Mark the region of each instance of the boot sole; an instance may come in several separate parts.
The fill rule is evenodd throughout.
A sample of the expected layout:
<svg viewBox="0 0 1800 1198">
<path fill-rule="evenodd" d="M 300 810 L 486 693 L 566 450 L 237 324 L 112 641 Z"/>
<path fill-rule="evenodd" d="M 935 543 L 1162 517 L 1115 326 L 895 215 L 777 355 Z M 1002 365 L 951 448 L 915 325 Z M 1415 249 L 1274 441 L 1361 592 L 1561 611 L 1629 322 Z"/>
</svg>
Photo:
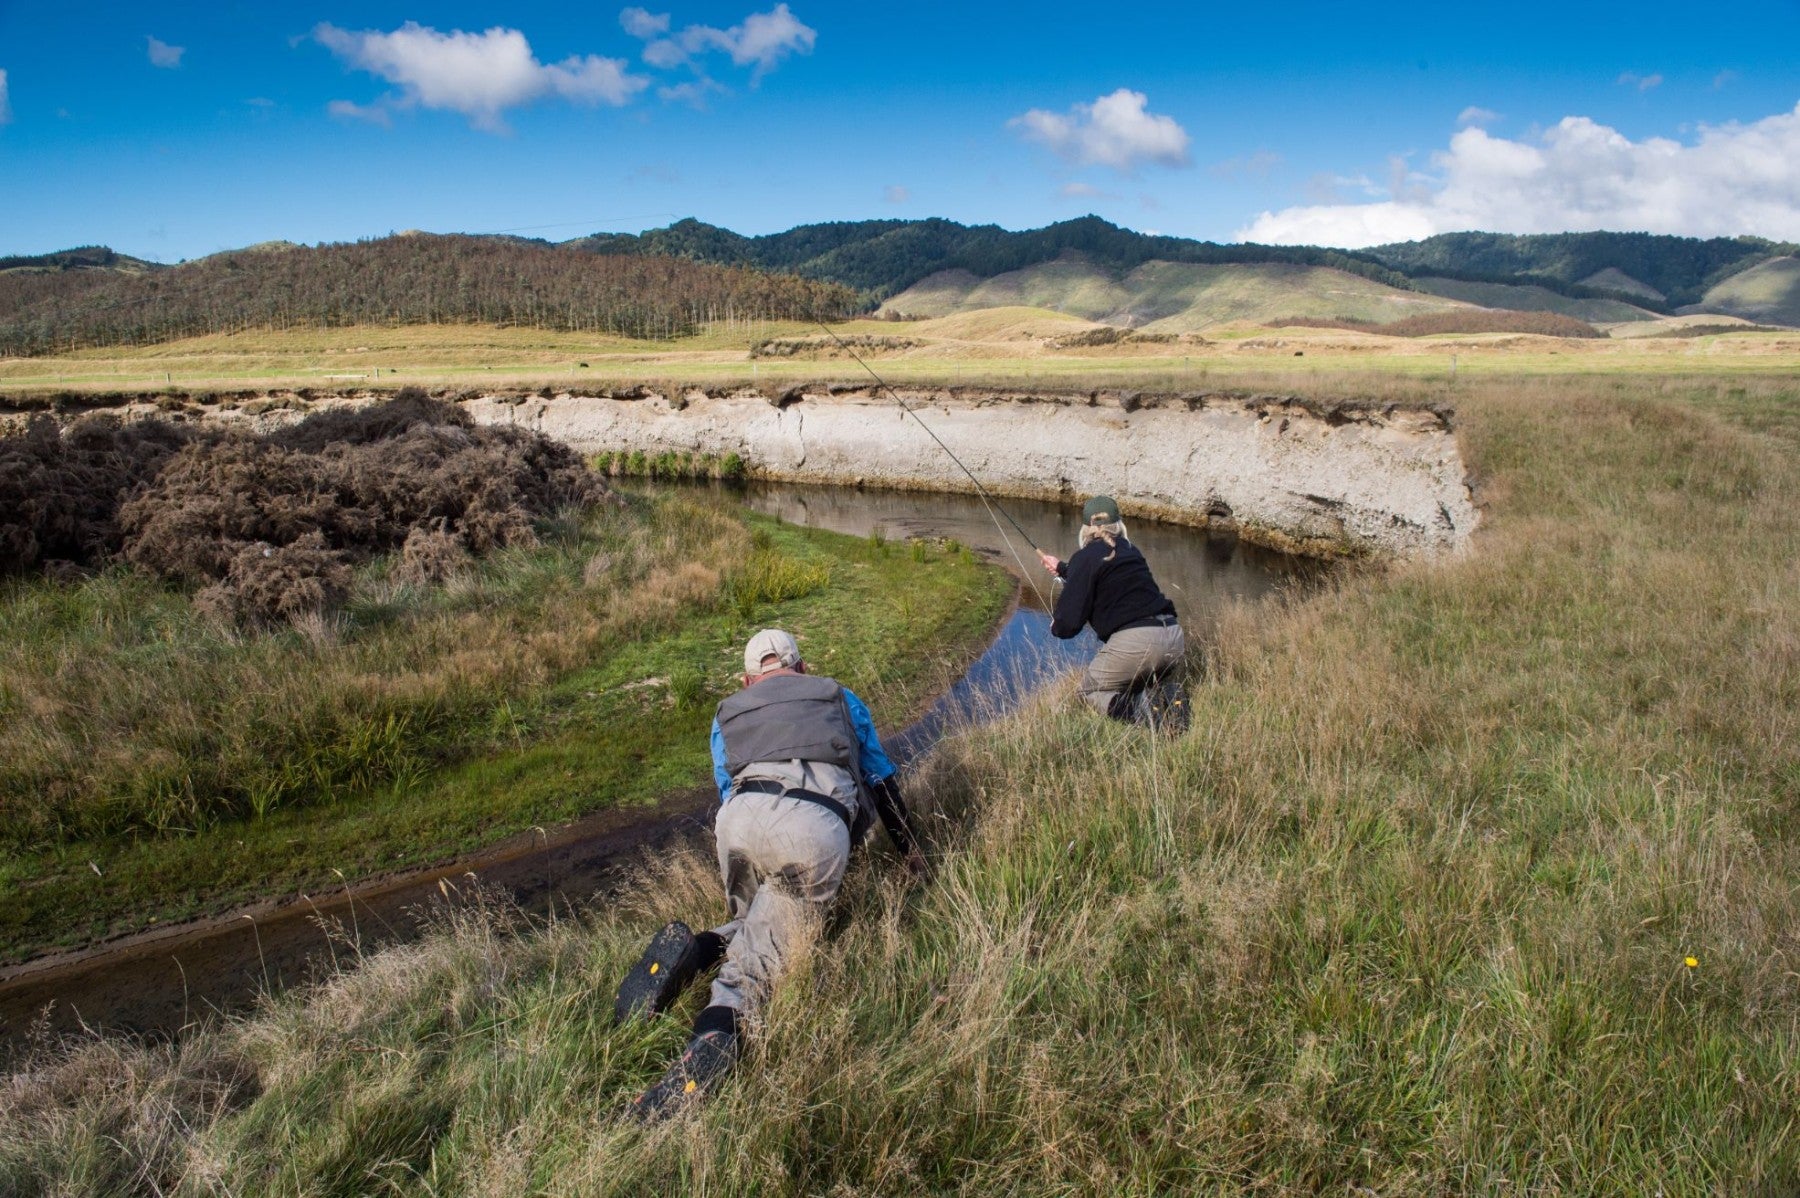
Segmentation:
<svg viewBox="0 0 1800 1198">
<path fill-rule="evenodd" d="M 615 1002 L 615 1022 L 623 1023 L 633 1018 L 650 1018 L 662 1013 L 674 1002 L 695 972 L 691 966 L 695 934 L 682 921 L 672 921 L 658 932 L 638 962 L 634 965 L 620 985 Z"/>
</svg>

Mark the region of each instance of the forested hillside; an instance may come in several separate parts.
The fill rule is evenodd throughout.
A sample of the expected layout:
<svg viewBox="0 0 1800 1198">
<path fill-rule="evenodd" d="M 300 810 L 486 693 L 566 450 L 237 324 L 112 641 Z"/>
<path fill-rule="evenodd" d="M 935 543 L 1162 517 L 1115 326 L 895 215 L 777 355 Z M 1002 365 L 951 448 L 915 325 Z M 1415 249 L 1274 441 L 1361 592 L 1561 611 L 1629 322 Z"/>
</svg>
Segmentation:
<svg viewBox="0 0 1800 1198">
<path fill-rule="evenodd" d="M 356 243 L 295 248 L 281 253 L 238 251 L 144 274 L 95 269 L 17 270 L 0 274 L 0 355 L 34 355 L 99 345 L 153 343 L 184 336 L 265 328 L 482 322 L 642 337 L 684 336 L 709 320 L 835 317 L 855 311 L 859 300 L 849 289 L 825 282 L 662 256 L 601 257 L 560 247 L 489 238 L 414 234 Z"/>
<path fill-rule="evenodd" d="M 1752 237 L 1702 239 L 1642 233 L 1593 232 L 1531 235 L 1513 235 L 1472 232 L 1443 234 L 1420 241 L 1377 246 L 1363 253 L 1414 277 L 1435 275 L 1464 280 L 1549 284 L 1564 294 L 1583 298 L 1630 294 L 1629 283 L 1608 275 L 1616 271 L 1660 293 L 1670 306 L 1699 303 L 1708 289 L 1728 277 L 1775 256 L 1794 253 L 1796 248 Z"/>
<path fill-rule="evenodd" d="M 1090 216 L 1016 233 L 994 225 L 966 226 L 945 219 L 838 222 L 800 226 L 782 233 L 746 237 L 690 218 L 640 235 L 598 234 L 565 244 L 603 255 L 666 254 L 707 262 L 747 264 L 840 283 L 858 290 L 869 300 L 883 300 L 940 271 L 962 269 L 982 279 L 1055 260 L 1071 249 L 1104 267 L 1126 272 L 1152 260 L 1194 264 L 1278 264 L 1331 267 L 1403 289 L 1411 286 L 1404 274 L 1373 260 L 1331 249 L 1215 243 L 1138 233 Z"/>
</svg>

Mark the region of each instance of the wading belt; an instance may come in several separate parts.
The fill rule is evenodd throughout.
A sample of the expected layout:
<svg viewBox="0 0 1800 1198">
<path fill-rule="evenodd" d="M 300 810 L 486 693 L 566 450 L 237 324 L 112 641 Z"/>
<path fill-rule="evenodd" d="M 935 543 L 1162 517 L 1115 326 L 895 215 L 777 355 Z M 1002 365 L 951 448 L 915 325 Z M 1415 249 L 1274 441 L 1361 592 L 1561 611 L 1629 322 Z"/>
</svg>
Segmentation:
<svg viewBox="0 0 1800 1198">
<path fill-rule="evenodd" d="M 829 796 L 816 792 L 795 788 L 788 788 L 774 781 L 752 780 L 740 783 L 734 787 L 733 793 L 758 793 L 789 797 L 813 803 L 830 811 L 841 819 L 849 830 L 854 831 L 855 823 L 853 814 L 844 804 Z"/>
</svg>

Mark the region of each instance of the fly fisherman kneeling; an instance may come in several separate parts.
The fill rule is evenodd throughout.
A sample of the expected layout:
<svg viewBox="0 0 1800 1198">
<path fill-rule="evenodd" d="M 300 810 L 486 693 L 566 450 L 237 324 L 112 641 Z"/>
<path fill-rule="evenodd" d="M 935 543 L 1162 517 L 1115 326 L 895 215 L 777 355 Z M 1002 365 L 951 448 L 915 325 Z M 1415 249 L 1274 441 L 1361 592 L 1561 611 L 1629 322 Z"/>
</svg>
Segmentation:
<svg viewBox="0 0 1800 1198">
<path fill-rule="evenodd" d="M 838 892 L 853 848 L 868 828 L 872 808 L 916 876 L 925 873 L 924 858 L 912 835 L 895 768 L 885 754 L 863 700 L 831 678 L 808 674 L 793 636 L 774 629 L 758 632 L 745 647 L 743 689 L 721 703 L 710 733 L 714 772 L 722 803 L 714 825 L 718 859 L 731 921 L 695 936 L 680 920 L 663 927 L 621 984 L 614 1009 L 618 1019 L 659 1014 L 673 1003 L 689 980 L 723 960 L 707 1005 L 694 1022 L 690 1042 L 662 1079 L 636 1100 L 634 1112 L 641 1121 L 656 1121 L 716 1081 L 735 1062 L 746 1021 L 764 1004 L 797 943 Z"/>
<path fill-rule="evenodd" d="M 1084 625 L 1092 627 L 1103 646 L 1086 669 L 1080 688 L 1082 698 L 1103 715 L 1177 731 L 1186 726 L 1186 706 L 1178 676 L 1186 645 L 1173 603 L 1160 590 L 1142 553 L 1129 540 L 1115 500 L 1104 495 L 1091 498 L 1083 508 L 1078 550 L 1067 562 L 1040 550 L 1042 565 L 1065 582 L 1052 616 L 1051 633 L 1060 640 L 1078 636 Z"/>
</svg>

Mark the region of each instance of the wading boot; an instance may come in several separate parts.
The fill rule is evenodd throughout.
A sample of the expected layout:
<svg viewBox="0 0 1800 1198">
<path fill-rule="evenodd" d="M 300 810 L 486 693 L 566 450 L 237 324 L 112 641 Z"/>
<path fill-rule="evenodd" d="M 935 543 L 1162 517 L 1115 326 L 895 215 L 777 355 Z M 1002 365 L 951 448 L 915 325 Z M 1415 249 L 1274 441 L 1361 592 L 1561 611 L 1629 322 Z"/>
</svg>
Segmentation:
<svg viewBox="0 0 1800 1198">
<path fill-rule="evenodd" d="M 620 985 L 615 1002 L 615 1021 L 622 1023 L 634 1017 L 650 1018 L 668 1009 L 697 974 L 717 963 L 724 953 L 725 944 L 721 937 L 710 931 L 696 935 L 682 921 L 672 921 L 659 931 Z"/>
<path fill-rule="evenodd" d="M 1148 709 L 1147 721 L 1153 729 L 1171 735 L 1179 735 L 1190 727 L 1190 711 L 1186 693 L 1178 678 L 1165 678 L 1147 691 Z"/>
<path fill-rule="evenodd" d="M 696 1021 L 694 1034 L 682 1054 L 661 1079 L 634 1102 L 631 1116 L 641 1124 L 654 1124 L 677 1113 L 685 1106 L 698 1099 L 728 1072 L 737 1059 L 739 1038 L 735 1011 L 725 1007 L 708 1007 Z"/>
</svg>

